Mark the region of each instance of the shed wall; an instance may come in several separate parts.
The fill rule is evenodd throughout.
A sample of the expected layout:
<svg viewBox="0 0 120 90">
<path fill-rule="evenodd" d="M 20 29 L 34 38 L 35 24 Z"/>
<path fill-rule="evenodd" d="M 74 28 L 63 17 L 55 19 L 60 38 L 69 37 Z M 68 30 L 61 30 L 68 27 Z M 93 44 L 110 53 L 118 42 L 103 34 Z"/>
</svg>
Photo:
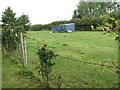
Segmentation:
<svg viewBox="0 0 120 90">
<path fill-rule="evenodd" d="M 60 31 L 66 31 L 66 25 L 60 25 Z"/>
<path fill-rule="evenodd" d="M 55 26 L 52 26 L 51 29 L 53 31 L 60 31 L 59 26 L 59 25 Z"/>
<path fill-rule="evenodd" d="M 75 31 L 75 24 L 69 24 L 67 25 L 66 26 L 66 31 Z"/>
<path fill-rule="evenodd" d="M 51 28 L 52 31 L 61 32 L 71 31 L 74 32 L 75 30 L 75 23 L 70 23 L 72 24 L 65 24 L 61 25 L 53 26 Z"/>
</svg>

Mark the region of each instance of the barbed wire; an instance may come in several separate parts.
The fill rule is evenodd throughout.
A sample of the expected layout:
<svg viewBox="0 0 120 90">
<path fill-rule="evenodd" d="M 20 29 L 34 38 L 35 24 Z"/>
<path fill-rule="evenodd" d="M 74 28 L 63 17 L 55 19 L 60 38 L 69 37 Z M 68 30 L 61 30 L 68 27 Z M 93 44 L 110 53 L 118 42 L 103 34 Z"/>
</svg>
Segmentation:
<svg viewBox="0 0 120 90">
<path fill-rule="evenodd" d="M 59 57 L 66 59 L 72 60 L 75 61 L 82 62 L 95 65 L 107 67 L 116 68 L 120 69 L 119 67 L 115 66 L 110 66 L 102 64 L 95 63 L 82 60 L 72 59 L 73 58 L 64 57 L 60 55 Z M 117 48 L 119 47 L 110 46 L 107 46 L 99 44 L 94 44 L 96 45 L 108 47 L 112 47 Z M 102 51 L 105 56 L 104 58 L 109 58 L 108 56 L 107 56 L 105 52 L 107 51 L 102 50 Z M 90 44 L 88 45 L 92 47 L 93 45 L 91 42 L 91 44 L 87 42 L 82 42 L 85 43 Z M 30 47 L 37 48 L 37 46 L 29 46 L 31 45 L 27 46 L 27 48 Z M 93 51 L 94 51 L 93 47 L 92 49 L 90 48 L 86 48 L 89 49 Z M 118 54 L 118 52 L 116 53 L 117 52 L 112 52 L 110 53 Z M 110 58 L 111 59 L 117 59 L 115 58 Z M 83 46 L 79 46 L 82 47 L 83 49 Z M 39 44 L 38 45 L 42 45 L 40 44 Z M 34 44 L 36 45 L 38 44 Z M 61 43 L 61 45 L 62 45 L 62 44 Z"/>
<path fill-rule="evenodd" d="M 66 59 L 68 59 L 74 61 L 82 62 L 95 65 L 107 67 L 116 68 L 120 69 L 118 66 L 110 66 L 102 64 L 99 64 L 95 63 L 82 60 L 79 60 L 66 57 L 60 56 L 59 57 Z"/>
</svg>

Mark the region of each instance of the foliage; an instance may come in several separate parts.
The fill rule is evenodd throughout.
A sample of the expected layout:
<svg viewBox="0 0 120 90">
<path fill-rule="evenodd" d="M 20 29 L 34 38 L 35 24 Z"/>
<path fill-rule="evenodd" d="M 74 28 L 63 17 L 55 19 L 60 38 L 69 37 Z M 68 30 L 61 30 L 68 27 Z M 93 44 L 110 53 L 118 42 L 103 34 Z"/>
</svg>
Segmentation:
<svg viewBox="0 0 120 90">
<path fill-rule="evenodd" d="M 120 25 L 119 27 L 120 23 L 120 20 L 115 20 L 115 18 L 110 18 L 111 22 L 112 23 L 105 22 L 99 25 L 100 26 L 96 29 L 102 29 L 106 34 L 106 32 L 111 34 L 112 35 L 116 35 L 115 41 L 116 40 L 120 41 L 120 36 L 119 38 L 120 32 Z"/>
<path fill-rule="evenodd" d="M 75 27 L 76 31 L 91 31 L 91 25 L 93 25 L 96 29 L 96 26 L 104 21 L 108 21 L 109 15 L 105 14 L 107 15 L 105 15 L 98 17 L 90 17 L 92 18 L 85 17 L 79 20 L 71 20 L 71 22 L 75 23 Z"/>
<path fill-rule="evenodd" d="M 52 63 L 52 59 L 56 57 L 57 55 L 58 57 L 58 54 L 54 54 L 54 52 L 52 50 L 46 49 L 46 45 L 47 46 L 45 43 L 44 47 L 40 48 L 38 48 L 38 50 L 37 54 L 39 57 L 40 63 L 39 61 L 40 66 L 38 71 L 41 76 L 42 74 L 42 77 L 45 83 L 47 80 L 47 87 L 49 87 L 49 76 L 52 70 L 52 66 L 56 64 L 54 63 Z"/>
<path fill-rule="evenodd" d="M 26 31 L 30 30 L 30 23 L 28 15 L 23 14 L 23 15 L 20 16 L 17 21 L 19 22 L 19 24 L 23 26 L 25 30 Z"/>
<path fill-rule="evenodd" d="M 32 31 L 42 31 L 43 28 L 44 30 L 44 25 L 40 24 L 38 25 L 32 25 L 31 30 Z"/>
<path fill-rule="evenodd" d="M 17 31 L 18 29 L 17 25 L 17 21 L 15 20 L 17 20 L 15 16 L 17 14 L 13 13 L 13 12 L 10 8 L 9 6 L 5 11 L 4 13 L 3 11 L 2 19 L 3 20 L 1 20 L 3 24 L 2 25 L 2 44 L 5 49 L 9 51 L 14 51 L 12 50 L 16 49 L 16 47 L 19 41 L 19 36 Z"/>
<path fill-rule="evenodd" d="M 112 18 L 116 18 L 114 19 L 117 20 L 119 19 L 118 14 L 119 16 L 118 11 L 115 11 L 111 13 L 108 15 Z"/>
<path fill-rule="evenodd" d="M 82 31 L 80 30 L 85 31 L 83 30 L 87 31 L 91 30 L 91 25 L 95 26 L 94 27 L 94 30 L 96 30 L 97 26 L 103 22 L 110 21 L 108 19 L 109 17 L 113 17 L 117 19 L 118 19 L 118 2 L 117 4 L 116 0 L 114 0 L 110 2 L 90 2 L 90 0 L 80 0 L 79 4 L 78 5 L 76 10 L 74 10 L 74 15 L 73 13 L 72 19 L 71 21 L 75 23 L 76 26 L 75 27 L 76 31 Z"/>
<path fill-rule="evenodd" d="M 118 11 L 118 9 L 116 5 L 118 5 L 117 1 L 116 3 L 115 1 L 117 0 L 114 0 L 114 2 L 91 2 L 88 0 L 80 0 L 80 1 L 78 5 L 76 10 L 74 10 L 74 13 L 72 19 L 81 19 L 85 17 L 98 17 L 102 15 L 108 14 L 114 11 Z"/>
<path fill-rule="evenodd" d="M 23 34 L 25 33 L 25 29 L 28 29 L 28 26 L 25 24 L 27 24 L 29 20 L 28 21 L 28 16 L 24 15 L 23 15 L 17 19 L 15 16 L 16 14 L 15 12 L 14 14 L 12 10 L 9 6 L 3 13 L 1 22 L 3 23 L 2 26 L 2 41 L 3 49 L 5 49 L 7 51 L 11 52 L 15 51 L 18 46 L 19 46 L 20 42 L 20 33 L 24 33 Z"/>
</svg>

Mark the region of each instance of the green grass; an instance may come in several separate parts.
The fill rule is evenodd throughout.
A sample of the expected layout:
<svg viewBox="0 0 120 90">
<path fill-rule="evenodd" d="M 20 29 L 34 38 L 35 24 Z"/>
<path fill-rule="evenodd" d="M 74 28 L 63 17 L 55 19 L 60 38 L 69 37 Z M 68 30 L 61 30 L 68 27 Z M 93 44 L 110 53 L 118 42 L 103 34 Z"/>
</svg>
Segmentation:
<svg viewBox="0 0 120 90">
<path fill-rule="evenodd" d="M 31 77 L 25 74 L 24 76 L 24 74 L 20 75 L 19 73 L 23 71 L 25 69 L 21 66 L 23 65 L 19 63 L 20 64 L 16 64 L 16 62 L 15 58 L 10 59 L 10 56 L 7 54 L 3 54 L 2 57 L 3 58 L 2 61 L 2 88 L 33 88 L 37 87 L 35 88 L 44 87 L 44 84 L 40 81 L 37 80 L 40 78 L 36 77 L 32 77 L 30 78 Z"/>
<path fill-rule="evenodd" d="M 81 32 L 65 33 L 50 33 L 47 31 L 30 31 L 32 32 L 27 32 L 27 34 L 28 38 L 26 39 L 27 43 L 28 63 L 28 69 L 33 70 L 36 66 L 38 62 L 36 61 L 40 60 L 36 54 L 37 50 L 37 47 L 42 46 L 44 45 L 42 44 L 46 44 L 48 45 L 47 47 L 53 49 L 55 53 L 57 53 L 60 55 L 55 59 L 52 61 L 56 63 L 54 69 L 52 73 L 56 74 L 57 76 L 61 75 L 62 77 L 63 85 L 62 83 L 62 88 L 73 88 L 71 87 L 80 88 L 108 88 L 117 87 L 118 85 L 118 76 L 116 73 L 117 69 L 115 68 L 107 67 L 86 63 L 85 62 L 97 63 L 98 64 L 103 64 L 103 62 L 112 60 L 113 61 L 114 61 L 116 65 L 118 62 L 118 51 L 117 46 L 118 48 L 118 42 L 114 40 L 114 37 L 112 37 L 108 34 L 104 35 L 100 34 L 103 32 L 89 32 L 85 31 Z M 9 83 L 14 83 L 13 85 L 14 86 L 9 85 L 7 82 L 9 76 L 8 75 L 4 75 L 3 78 L 3 87 L 15 87 L 19 86 L 20 82 L 15 83 L 15 82 L 18 78 L 16 75 L 16 79 L 12 81 L 10 79 Z M 34 81 L 30 83 L 28 78 L 24 81 L 31 84 L 27 87 L 32 87 L 36 88 L 37 87 L 42 87 L 35 83 L 34 82 Z M 8 68 L 9 65 L 3 64 L 3 70 L 7 71 L 2 73 L 7 74 L 9 69 Z M 15 70 L 10 70 L 10 76 L 14 75 Z M 107 62 L 108 63 L 104 63 L 105 65 L 112 66 L 112 64 Z M 17 69 L 19 69 L 20 68 L 16 65 L 11 65 L 13 66 Z M 55 87 L 55 85 L 51 83 L 51 87 Z M 22 85 L 20 86 L 24 87 L 26 86 Z M 42 80 L 40 84 L 41 86 L 42 82 Z M 62 57 L 66 57 L 67 58 L 62 58 Z"/>
</svg>

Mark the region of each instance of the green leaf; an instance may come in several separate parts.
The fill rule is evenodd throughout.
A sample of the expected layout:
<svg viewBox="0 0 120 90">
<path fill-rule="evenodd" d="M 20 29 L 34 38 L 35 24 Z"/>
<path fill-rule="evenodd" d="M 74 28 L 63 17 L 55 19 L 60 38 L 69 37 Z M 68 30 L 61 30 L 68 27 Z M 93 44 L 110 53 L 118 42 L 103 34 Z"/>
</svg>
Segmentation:
<svg viewBox="0 0 120 90">
<path fill-rule="evenodd" d="M 102 30 L 102 27 L 97 27 L 97 30 Z"/>
<path fill-rule="evenodd" d="M 110 18 L 111 20 L 115 20 L 115 18 Z"/>
<path fill-rule="evenodd" d="M 99 26 L 102 28 L 105 28 L 105 26 L 103 25 Z"/>
<path fill-rule="evenodd" d="M 91 26 L 92 30 L 94 30 L 94 26 L 92 24 Z"/>
<path fill-rule="evenodd" d="M 109 23 L 105 23 L 106 26 L 109 26 Z"/>
</svg>

